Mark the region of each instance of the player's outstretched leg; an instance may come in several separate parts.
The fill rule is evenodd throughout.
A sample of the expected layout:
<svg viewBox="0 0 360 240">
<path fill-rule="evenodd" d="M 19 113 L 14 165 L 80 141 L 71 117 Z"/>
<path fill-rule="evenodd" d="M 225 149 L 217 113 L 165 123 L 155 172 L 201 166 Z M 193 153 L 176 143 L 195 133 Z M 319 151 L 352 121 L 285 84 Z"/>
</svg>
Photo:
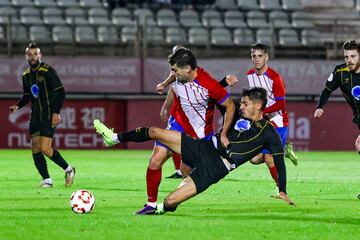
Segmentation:
<svg viewBox="0 0 360 240">
<path fill-rule="evenodd" d="M 293 149 L 293 147 L 292 143 L 286 143 L 285 148 L 286 153 L 285 157 L 289 158 L 296 167 L 298 164 L 298 158 Z"/>
</svg>

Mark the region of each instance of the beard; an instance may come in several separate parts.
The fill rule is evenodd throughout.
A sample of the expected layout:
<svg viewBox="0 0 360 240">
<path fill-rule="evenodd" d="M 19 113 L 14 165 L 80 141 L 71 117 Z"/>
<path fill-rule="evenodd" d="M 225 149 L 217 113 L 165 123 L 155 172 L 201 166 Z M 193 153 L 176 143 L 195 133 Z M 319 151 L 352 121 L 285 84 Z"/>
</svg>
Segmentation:
<svg viewBox="0 0 360 240">
<path fill-rule="evenodd" d="M 40 62 L 40 60 L 38 60 L 34 63 L 31 62 L 33 61 L 28 61 L 29 64 L 31 68 L 37 68 L 39 66 Z"/>
</svg>

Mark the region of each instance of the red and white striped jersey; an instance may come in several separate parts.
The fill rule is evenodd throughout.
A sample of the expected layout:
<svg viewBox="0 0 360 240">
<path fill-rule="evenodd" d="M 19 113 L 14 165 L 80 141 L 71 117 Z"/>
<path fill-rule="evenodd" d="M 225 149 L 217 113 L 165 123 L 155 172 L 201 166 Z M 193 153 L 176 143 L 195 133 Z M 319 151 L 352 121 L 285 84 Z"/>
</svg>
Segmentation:
<svg viewBox="0 0 360 240">
<path fill-rule="evenodd" d="M 267 90 L 267 104 L 265 110 L 264 108 L 264 113 L 268 115 L 273 126 L 278 127 L 288 127 L 288 117 L 285 106 L 285 86 L 281 76 L 273 69 L 269 68 L 262 74 L 257 74 L 254 68 L 247 72 L 247 76 L 249 83 L 249 87 L 261 87 Z"/>
<path fill-rule="evenodd" d="M 220 104 L 226 100 L 229 96 L 227 92 L 213 77 L 200 67 L 197 67 L 197 76 L 195 80 L 184 84 L 177 81 L 174 84 L 174 88 L 176 95 L 174 102 L 175 107 L 172 109 L 171 114 L 182 127 L 186 133 L 193 137 L 200 138 L 200 139 L 210 135 L 214 132 L 213 127 L 213 116 L 216 103 Z"/>
</svg>

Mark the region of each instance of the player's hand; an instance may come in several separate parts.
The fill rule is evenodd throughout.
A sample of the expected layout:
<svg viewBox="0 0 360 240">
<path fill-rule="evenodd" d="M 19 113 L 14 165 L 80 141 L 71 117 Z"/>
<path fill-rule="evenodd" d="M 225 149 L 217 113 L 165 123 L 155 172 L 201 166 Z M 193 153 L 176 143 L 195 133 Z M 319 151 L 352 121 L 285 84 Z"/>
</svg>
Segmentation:
<svg viewBox="0 0 360 240">
<path fill-rule="evenodd" d="M 60 114 L 54 113 L 52 115 L 52 125 L 55 126 L 59 124 L 61 120 Z"/>
<path fill-rule="evenodd" d="M 280 193 L 276 196 L 273 196 L 273 197 L 284 200 L 286 202 L 290 205 L 292 205 L 296 206 L 295 202 L 290 199 L 285 192 L 278 192 Z"/>
<path fill-rule="evenodd" d="M 9 106 L 11 107 L 9 108 L 11 112 L 15 112 L 20 108 L 16 105 L 11 105 L 13 106 Z"/>
<path fill-rule="evenodd" d="M 167 123 L 169 116 L 169 112 L 167 108 L 163 107 L 162 107 L 160 112 L 160 116 L 161 120 L 165 123 Z"/>
<path fill-rule="evenodd" d="M 230 144 L 230 142 L 227 136 L 222 134 L 221 133 L 220 138 L 221 142 L 224 147 L 227 148 Z"/>
<path fill-rule="evenodd" d="M 314 118 L 317 118 L 322 116 L 323 112 L 324 112 L 322 108 L 317 108 L 314 113 Z"/>
<path fill-rule="evenodd" d="M 233 75 L 227 75 L 226 78 L 226 83 L 230 86 L 231 86 L 235 85 L 238 81 L 237 77 Z"/>
<path fill-rule="evenodd" d="M 157 93 L 160 94 L 164 94 L 164 91 L 166 87 L 164 83 L 159 83 L 161 84 L 157 84 L 156 89 Z"/>
</svg>

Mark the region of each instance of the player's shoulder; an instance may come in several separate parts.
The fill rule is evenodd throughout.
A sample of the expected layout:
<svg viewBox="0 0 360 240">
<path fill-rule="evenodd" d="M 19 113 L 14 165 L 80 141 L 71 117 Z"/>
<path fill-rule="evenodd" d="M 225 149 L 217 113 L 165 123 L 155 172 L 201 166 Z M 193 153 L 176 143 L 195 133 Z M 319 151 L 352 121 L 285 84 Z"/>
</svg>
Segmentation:
<svg viewBox="0 0 360 240">
<path fill-rule="evenodd" d="M 214 83 L 218 83 L 217 82 L 207 71 L 200 67 L 198 67 L 197 70 L 197 78 L 196 76 L 197 83 L 205 87 L 209 86 Z"/>
<path fill-rule="evenodd" d="M 270 79 L 280 79 L 281 77 L 279 73 L 275 70 L 272 68 L 268 67 L 268 68 L 265 73 Z"/>
<path fill-rule="evenodd" d="M 340 72 L 348 72 L 350 71 L 346 64 L 347 63 L 341 63 L 343 64 L 336 65 L 334 69 L 333 73 Z"/>
<path fill-rule="evenodd" d="M 38 71 L 41 72 L 49 72 L 53 71 L 52 67 L 50 65 L 43 63 L 41 63 L 41 65 Z"/>
<path fill-rule="evenodd" d="M 251 68 L 253 69 L 248 70 L 246 74 L 249 75 L 251 75 L 255 73 L 255 68 Z"/>
<path fill-rule="evenodd" d="M 29 74 L 30 74 L 30 68 L 26 68 L 28 69 L 25 69 L 24 73 L 23 71 L 23 76 L 25 76 Z"/>
<path fill-rule="evenodd" d="M 262 119 L 264 120 L 261 120 L 262 125 L 263 127 L 263 131 L 266 133 L 272 134 L 273 133 L 276 131 L 274 127 L 270 121 L 268 120 Z"/>
</svg>

